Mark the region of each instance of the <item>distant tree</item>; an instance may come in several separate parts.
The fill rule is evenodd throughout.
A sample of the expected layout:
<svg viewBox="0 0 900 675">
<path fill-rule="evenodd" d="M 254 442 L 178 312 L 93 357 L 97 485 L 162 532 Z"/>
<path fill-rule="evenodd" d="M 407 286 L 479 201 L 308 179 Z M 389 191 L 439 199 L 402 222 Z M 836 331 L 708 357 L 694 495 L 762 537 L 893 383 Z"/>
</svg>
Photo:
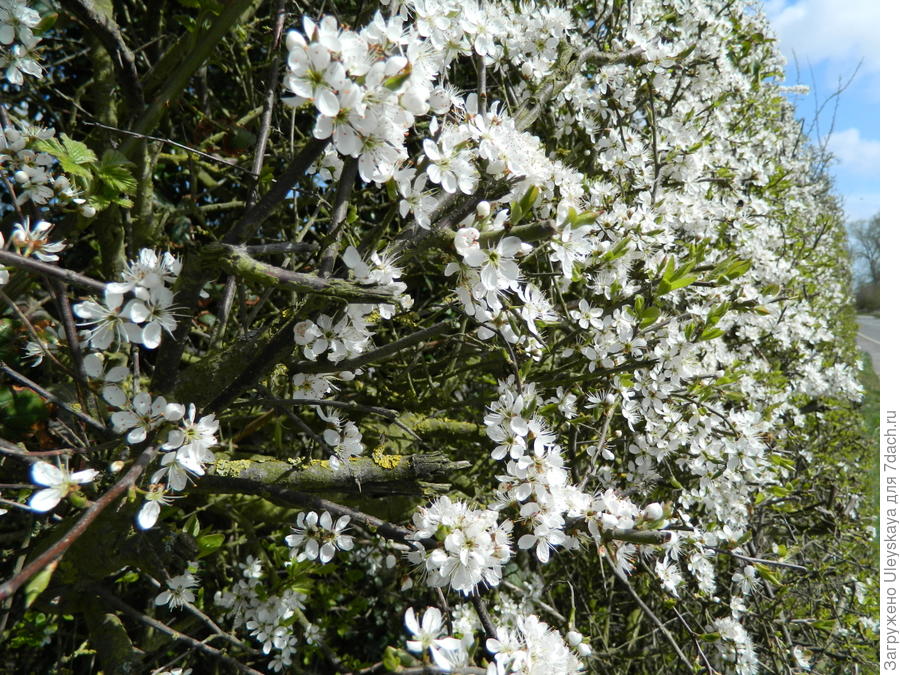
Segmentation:
<svg viewBox="0 0 900 675">
<path fill-rule="evenodd" d="M 859 281 L 863 284 L 870 283 L 878 285 L 880 281 L 880 212 L 867 220 L 860 220 L 850 223 L 848 227 L 851 245 L 851 252 L 854 257 L 864 268 L 867 275 Z"/>
</svg>

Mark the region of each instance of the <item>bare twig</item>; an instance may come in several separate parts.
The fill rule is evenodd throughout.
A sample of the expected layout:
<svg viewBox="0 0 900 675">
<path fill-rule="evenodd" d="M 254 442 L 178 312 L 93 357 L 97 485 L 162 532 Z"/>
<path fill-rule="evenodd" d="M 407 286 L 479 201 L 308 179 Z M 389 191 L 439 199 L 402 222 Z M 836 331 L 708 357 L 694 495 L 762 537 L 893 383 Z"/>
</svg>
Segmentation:
<svg viewBox="0 0 900 675">
<path fill-rule="evenodd" d="M 277 0 L 274 9 L 274 22 L 272 30 L 272 42 L 270 50 L 271 61 L 268 84 L 259 131 L 250 172 L 257 180 L 261 172 L 265 155 L 265 150 L 271 128 L 271 120 L 275 102 L 277 89 L 280 81 L 280 73 L 281 61 L 279 57 L 279 47 L 285 21 L 285 0 Z M 258 186 L 254 181 L 250 200 L 255 201 L 258 196 L 257 192 Z"/>
<path fill-rule="evenodd" d="M 491 638 L 497 639 L 497 635 L 496 628 L 491 619 L 481 597 L 477 595 L 473 595 L 471 598 L 471 602 L 478 615 L 486 634 Z"/>
<path fill-rule="evenodd" d="M 94 126 L 120 134 L 139 139 L 154 141 L 172 146 L 186 151 L 204 158 L 210 161 L 222 164 L 248 174 L 252 171 L 238 165 L 234 162 L 215 155 L 210 154 L 170 139 L 155 136 L 118 128 L 95 122 L 83 122 L 89 126 Z"/>
<path fill-rule="evenodd" d="M 50 285 L 53 290 L 62 325 L 74 366 L 80 401 L 85 408 L 86 395 L 89 390 L 83 359 L 81 344 L 71 307 L 68 301 L 65 284 L 61 280 L 54 279 L 49 281 Z"/>
<path fill-rule="evenodd" d="M 108 16 L 95 8 L 94 3 L 87 0 L 61 0 L 62 6 L 88 28 L 98 39 L 112 58 L 120 84 L 133 110 L 139 110 L 144 104 L 143 88 L 138 74 L 134 55 L 123 39 L 119 26 Z"/>
<path fill-rule="evenodd" d="M 706 546 L 707 549 L 722 554 L 728 555 L 742 561 L 776 567 L 781 567 L 795 570 L 808 573 L 809 569 L 802 565 L 753 557 L 744 555 L 731 550 L 710 546 Z"/>
<path fill-rule="evenodd" d="M 106 426 L 95 419 L 76 409 L 64 402 L 56 396 L 28 378 L 9 367 L 5 362 L 0 361 L 0 370 L 13 379 L 27 387 L 43 398 L 53 403 L 66 411 L 86 424 L 104 433 L 108 433 Z"/>
<path fill-rule="evenodd" d="M 0 263 L 31 272 L 44 275 L 48 277 L 62 280 L 72 285 L 87 289 L 94 292 L 103 293 L 106 288 L 106 284 L 72 271 L 31 258 L 25 257 L 9 251 L 0 250 Z"/>
<path fill-rule="evenodd" d="M 336 187 L 332 213 L 331 225 L 326 237 L 326 241 L 330 242 L 323 254 L 319 268 L 319 276 L 327 278 L 333 273 L 338 251 L 338 239 L 341 229 L 345 222 L 349 207 L 351 193 L 355 182 L 359 160 L 355 158 L 346 158 L 340 177 Z"/>
</svg>

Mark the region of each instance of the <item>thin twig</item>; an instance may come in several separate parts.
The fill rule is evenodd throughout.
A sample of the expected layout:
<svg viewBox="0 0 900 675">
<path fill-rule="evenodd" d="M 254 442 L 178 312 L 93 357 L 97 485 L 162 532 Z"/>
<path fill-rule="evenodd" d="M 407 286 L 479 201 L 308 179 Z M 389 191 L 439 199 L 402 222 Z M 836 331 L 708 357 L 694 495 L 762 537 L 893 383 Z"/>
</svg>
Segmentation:
<svg viewBox="0 0 900 675">
<path fill-rule="evenodd" d="M 58 367 L 69 373 L 69 369 L 57 359 L 55 355 L 44 345 L 44 341 L 40 336 L 32 323 L 22 310 L 18 306 L 15 302 L 0 290 L 0 298 L 9 306 L 24 325 L 31 335 L 34 341 L 41 349 L 44 354 L 48 358 Z"/>
<path fill-rule="evenodd" d="M 140 110 L 144 104 L 143 88 L 138 74 L 134 55 L 123 39 L 120 27 L 108 16 L 95 8 L 94 3 L 87 0 L 61 0 L 62 6 L 88 28 L 99 40 L 109 54 L 114 64 L 119 81 L 125 94 L 125 98 L 134 110 Z"/>
<path fill-rule="evenodd" d="M 173 146 L 204 158 L 211 161 L 219 163 L 238 170 L 245 173 L 252 174 L 252 171 L 241 166 L 231 161 L 199 150 L 173 140 L 114 127 L 96 122 L 83 122 L 89 126 L 94 126 L 120 134 L 140 139 L 154 141 Z"/>
<path fill-rule="evenodd" d="M 108 432 L 106 426 L 92 417 L 72 407 L 33 381 L 9 367 L 5 362 L 0 361 L 0 370 L 7 375 L 30 389 L 46 400 L 51 402 L 63 409 L 83 422 L 104 433 Z"/>
<path fill-rule="evenodd" d="M 83 408 L 86 408 L 86 397 L 89 387 L 84 367 L 83 354 L 77 328 L 70 304 L 67 299 L 66 286 L 63 282 L 57 279 L 52 279 L 49 283 L 53 291 L 64 332 L 73 362 L 80 402 Z"/>
<path fill-rule="evenodd" d="M 808 568 L 802 565 L 752 557 L 729 550 L 711 546 L 706 546 L 707 549 L 723 554 L 731 556 L 742 561 L 776 567 L 780 567 L 797 570 L 803 572 L 809 572 Z"/>
<path fill-rule="evenodd" d="M 272 62 L 270 66 L 269 79 L 259 132 L 250 171 L 255 179 L 251 193 L 251 201 L 255 201 L 258 196 L 258 186 L 256 181 L 261 173 L 265 155 L 265 150 L 270 132 L 272 115 L 276 98 L 276 94 L 280 79 L 280 71 L 281 63 L 279 49 L 285 21 L 285 0 L 277 0 L 274 9 L 274 24 L 272 30 L 272 41 L 270 51 Z"/>
<path fill-rule="evenodd" d="M 106 284 L 72 271 L 31 258 L 25 257 L 9 251 L 0 250 L 0 264 L 10 265 L 19 269 L 44 275 L 53 278 L 62 280 L 72 285 L 87 289 L 94 292 L 103 293 L 106 289 Z"/>
<path fill-rule="evenodd" d="M 265 394 L 266 400 L 276 406 L 298 427 L 307 435 L 315 441 L 326 454 L 331 454 L 332 450 L 322 437 L 313 430 L 300 418 L 293 412 L 290 405 L 284 403 L 282 399 L 275 398 L 270 390 L 263 386 L 260 386 L 260 390 Z"/>
<path fill-rule="evenodd" d="M 478 112 L 480 116 L 485 117 L 487 113 L 486 69 L 486 61 L 484 57 L 480 55 L 476 55 L 476 60 L 478 83 Z"/>
<path fill-rule="evenodd" d="M 341 229 L 345 222 L 349 207 L 350 198 L 355 181 L 359 162 L 358 158 L 349 158 L 345 160 L 335 192 L 334 202 L 332 208 L 331 225 L 325 240 L 330 242 L 323 254 L 319 269 L 319 276 L 329 278 L 333 272 L 336 261 L 338 248 L 338 239 Z"/>
<path fill-rule="evenodd" d="M 564 616 L 558 612 L 555 608 L 544 602 L 539 598 L 535 598 L 530 595 L 523 589 L 513 584 L 506 580 L 501 580 L 501 585 L 506 588 L 515 592 L 533 602 L 541 609 L 549 614 L 560 623 L 565 624 L 566 620 Z"/>
</svg>

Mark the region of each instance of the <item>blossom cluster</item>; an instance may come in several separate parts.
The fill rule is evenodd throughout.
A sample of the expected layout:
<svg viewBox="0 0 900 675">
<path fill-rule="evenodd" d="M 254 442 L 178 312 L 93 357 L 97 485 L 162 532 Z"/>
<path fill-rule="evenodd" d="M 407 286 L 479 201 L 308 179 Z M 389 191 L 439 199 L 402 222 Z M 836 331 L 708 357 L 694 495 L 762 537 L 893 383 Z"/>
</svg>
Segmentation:
<svg viewBox="0 0 900 675">
<path fill-rule="evenodd" d="M 305 595 L 289 588 L 276 595 L 267 595 L 263 566 L 259 559 L 250 556 L 238 566 L 241 576 L 229 589 L 216 591 L 214 601 L 232 620 L 234 628 L 241 627 L 260 643 L 262 654 L 273 657 L 268 665 L 271 670 L 279 672 L 290 667 L 298 647 L 298 640 L 294 633 L 292 626 L 304 608 Z"/>
<path fill-rule="evenodd" d="M 409 536 L 415 547 L 408 555 L 409 561 L 423 568 L 428 586 L 448 587 L 467 595 L 474 593 L 478 585 L 483 583 L 489 586 L 497 586 L 502 576 L 502 566 L 511 558 L 510 532 L 513 524 L 509 521 L 498 523 L 498 513 L 492 510 L 474 509 L 463 502 L 454 502 L 444 495 L 427 507 L 423 507 L 412 517 L 416 530 Z M 422 546 L 421 541 L 435 536 L 440 544 L 428 551 Z"/>
<path fill-rule="evenodd" d="M 149 249 L 142 249 L 137 259 L 129 263 L 128 267 L 122 274 L 123 281 L 107 284 L 102 302 L 91 300 L 76 304 L 73 310 L 78 317 L 84 320 L 83 325 L 89 327 L 86 342 L 94 350 L 104 350 L 130 342 L 140 344 L 149 349 L 155 349 L 161 344 L 163 330 L 171 334 L 176 324 L 173 308 L 174 294 L 170 288 L 180 271 L 181 262 L 169 253 L 160 255 Z M 133 297 L 125 303 L 125 296 L 130 293 Z"/>
<path fill-rule="evenodd" d="M 485 647 L 494 657 L 487 670 L 490 675 L 531 675 L 581 672 L 583 666 L 570 647 L 585 657 L 592 652 L 579 632 L 572 630 L 564 637 L 533 614 L 516 616 L 512 625 L 499 625 L 496 630 L 498 636 L 486 638 Z M 465 633 L 463 639 L 447 635 L 440 611 L 433 607 L 428 607 L 419 619 L 411 606 L 406 611 L 404 617 L 405 626 L 413 638 L 406 641 L 406 648 L 410 653 L 428 655 L 436 668 L 442 672 L 450 672 L 468 665 L 472 662 L 471 649 L 475 637 Z M 459 622 L 454 621 L 454 630 Z"/>
</svg>

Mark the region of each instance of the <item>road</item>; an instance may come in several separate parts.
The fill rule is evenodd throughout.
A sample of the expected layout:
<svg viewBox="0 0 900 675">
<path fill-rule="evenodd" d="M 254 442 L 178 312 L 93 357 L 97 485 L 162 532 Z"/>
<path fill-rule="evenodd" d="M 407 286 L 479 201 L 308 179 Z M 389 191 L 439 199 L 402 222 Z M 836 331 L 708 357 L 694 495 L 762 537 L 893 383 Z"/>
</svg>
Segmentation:
<svg viewBox="0 0 900 675">
<path fill-rule="evenodd" d="M 859 330 L 857 334 L 857 342 L 861 349 L 869 354 L 872 359 L 874 371 L 880 375 L 880 319 L 871 316 L 863 315 L 858 315 L 857 318 Z"/>
</svg>

